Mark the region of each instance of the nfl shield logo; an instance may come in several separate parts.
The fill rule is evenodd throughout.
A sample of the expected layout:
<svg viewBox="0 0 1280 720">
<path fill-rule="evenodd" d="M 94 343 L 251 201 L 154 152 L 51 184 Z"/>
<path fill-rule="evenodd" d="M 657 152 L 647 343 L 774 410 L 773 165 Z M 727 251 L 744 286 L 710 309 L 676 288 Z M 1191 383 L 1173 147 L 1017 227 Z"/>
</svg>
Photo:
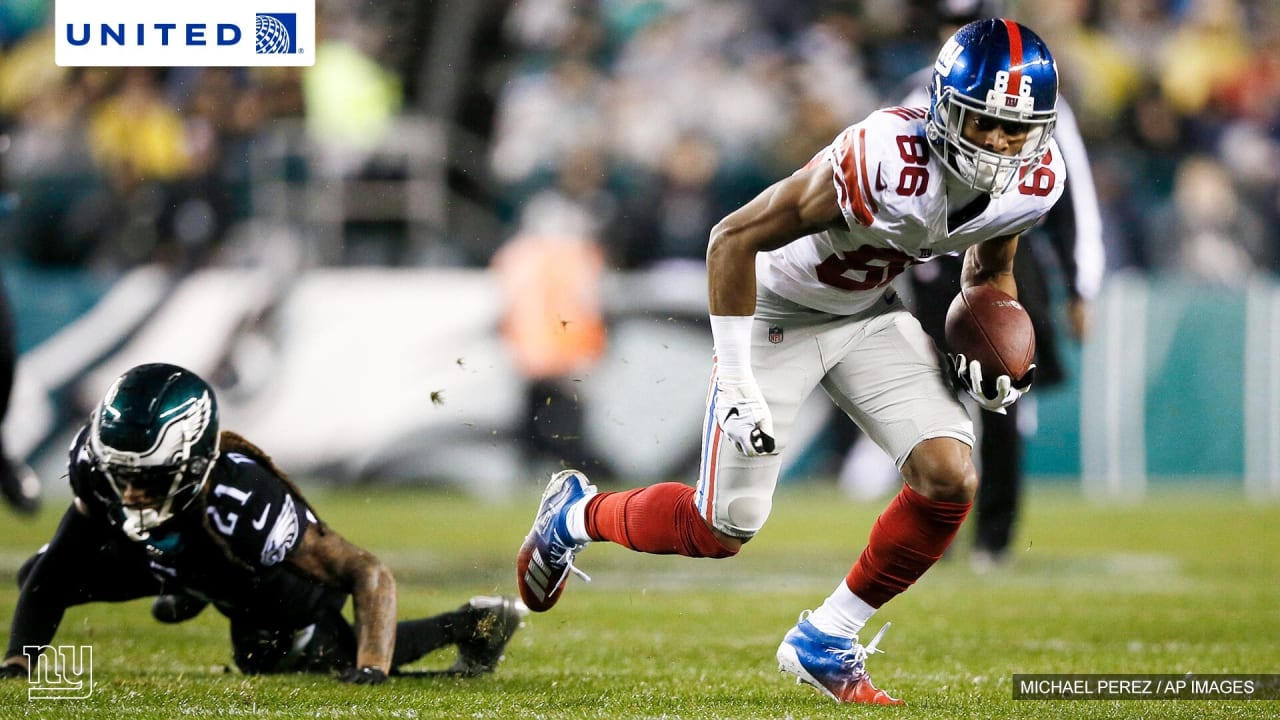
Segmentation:
<svg viewBox="0 0 1280 720">
<path fill-rule="evenodd" d="M 768 341 L 773 344 L 778 344 L 782 342 L 784 335 L 783 328 L 776 326 L 770 326 L 768 333 Z"/>
</svg>

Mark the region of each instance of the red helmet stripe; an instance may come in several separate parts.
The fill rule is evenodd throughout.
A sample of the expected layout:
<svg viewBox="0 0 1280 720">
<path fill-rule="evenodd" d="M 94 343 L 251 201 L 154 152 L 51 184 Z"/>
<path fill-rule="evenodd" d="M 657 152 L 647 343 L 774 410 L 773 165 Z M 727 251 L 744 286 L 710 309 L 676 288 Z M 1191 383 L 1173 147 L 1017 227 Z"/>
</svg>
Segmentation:
<svg viewBox="0 0 1280 720">
<path fill-rule="evenodd" d="M 1010 72 L 1008 93 L 1018 95 L 1021 84 L 1021 69 L 1024 63 L 1023 59 L 1022 40 L 1019 25 L 1014 21 L 1007 19 L 1002 19 L 1009 37 L 1009 60 Z"/>
</svg>

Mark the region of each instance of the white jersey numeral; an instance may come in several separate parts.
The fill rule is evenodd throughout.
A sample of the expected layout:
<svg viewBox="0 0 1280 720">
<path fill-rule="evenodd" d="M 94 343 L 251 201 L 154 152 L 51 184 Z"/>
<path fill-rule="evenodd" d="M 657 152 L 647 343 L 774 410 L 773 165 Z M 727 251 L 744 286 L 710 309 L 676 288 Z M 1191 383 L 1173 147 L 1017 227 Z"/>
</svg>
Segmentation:
<svg viewBox="0 0 1280 720">
<path fill-rule="evenodd" d="M 239 514 L 235 512 L 228 512 L 224 517 L 215 507 L 209 507 L 207 511 L 213 523 L 221 533 L 228 536 L 232 535 L 239 518 Z M 252 491 L 246 491 L 218 483 L 213 490 L 213 494 L 220 497 L 229 497 L 236 501 L 243 507 L 252 495 Z M 229 456 L 235 457 L 234 453 Z"/>
</svg>

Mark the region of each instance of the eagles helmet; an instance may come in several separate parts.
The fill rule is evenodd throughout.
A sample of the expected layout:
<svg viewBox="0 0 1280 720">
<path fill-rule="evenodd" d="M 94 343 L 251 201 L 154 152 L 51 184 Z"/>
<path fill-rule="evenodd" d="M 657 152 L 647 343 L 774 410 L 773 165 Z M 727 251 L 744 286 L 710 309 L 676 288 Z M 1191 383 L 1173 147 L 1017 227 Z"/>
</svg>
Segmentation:
<svg viewBox="0 0 1280 720">
<path fill-rule="evenodd" d="M 137 366 L 117 378 L 90 419 L 87 445 L 94 467 L 105 476 L 123 514 L 122 530 L 135 541 L 145 540 L 152 531 L 189 506 L 197 498 L 219 454 L 219 424 L 217 402 L 212 388 L 194 373 L 175 365 L 158 363 Z"/>
<path fill-rule="evenodd" d="M 1031 30 L 1012 20 L 991 18 L 975 21 L 961 27 L 944 45 L 934 66 L 926 134 L 950 171 L 970 187 L 999 197 L 1020 173 L 1041 163 L 1055 126 L 1058 83 L 1057 67 L 1044 41 Z M 962 132 L 970 113 L 977 113 L 1005 126 L 1013 122 L 1027 126 L 1026 140 L 1017 156 L 1005 156 L 965 139 Z"/>
</svg>

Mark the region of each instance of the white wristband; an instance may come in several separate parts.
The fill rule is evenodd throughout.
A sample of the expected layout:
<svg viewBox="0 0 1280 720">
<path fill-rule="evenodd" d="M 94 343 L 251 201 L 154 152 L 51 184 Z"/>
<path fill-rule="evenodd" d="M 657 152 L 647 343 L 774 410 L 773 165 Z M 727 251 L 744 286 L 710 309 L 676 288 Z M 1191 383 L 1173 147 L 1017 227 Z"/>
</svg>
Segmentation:
<svg viewBox="0 0 1280 720">
<path fill-rule="evenodd" d="M 710 319 L 716 356 L 717 372 L 721 378 L 742 379 L 754 378 L 750 360 L 751 334 L 754 318 L 750 316 L 723 316 L 711 315 Z"/>
</svg>

